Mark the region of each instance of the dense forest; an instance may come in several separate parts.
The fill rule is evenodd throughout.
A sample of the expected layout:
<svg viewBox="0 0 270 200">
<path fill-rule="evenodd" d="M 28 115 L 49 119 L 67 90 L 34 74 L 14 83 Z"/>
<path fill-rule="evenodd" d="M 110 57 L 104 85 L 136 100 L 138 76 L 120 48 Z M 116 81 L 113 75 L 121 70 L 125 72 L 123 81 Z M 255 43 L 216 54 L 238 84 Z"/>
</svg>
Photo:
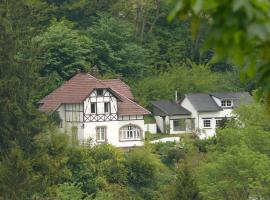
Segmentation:
<svg viewBox="0 0 270 200">
<path fill-rule="evenodd" d="M 74 200 L 85 199 L 184 199 L 212 199 L 270 199 L 270 122 L 268 99 L 261 87 L 269 84 L 267 61 L 269 47 L 260 46 L 242 45 L 241 35 L 248 41 L 249 37 L 240 32 L 238 44 L 237 36 L 231 46 L 223 38 L 220 42 L 210 31 L 216 28 L 214 33 L 218 34 L 216 22 L 209 19 L 211 15 L 220 16 L 209 8 L 209 16 L 202 16 L 198 13 L 204 6 L 199 4 L 195 8 L 188 4 L 183 7 L 165 0 L 0 0 L 0 7 L 0 199 L 70 199 Z M 252 104 L 243 106 L 236 110 L 239 120 L 230 120 L 220 128 L 214 138 L 203 140 L 197 139 L 195 135 L 186 135 L 182 143 L 150 144 L 151 134 L 147 134 L 145 147 L 125 152 L 109 145 L 92 146 L 91 141 L 81 144 L 71 140 L 68 135 L 58 133 L 53 115 L 49 116 L 39 112 L 36 103 L 43 97 L 76 74 L 78 70 L 95 74 L 100 78 L 120 78 L 130 85 L 137 101 L 151 110 L 151 100 L 166 99 L 173 99 L 175 90 L 181 95 L 194 92 L 235 91 L 248 91 L 253 93 L 254 99 Z M 255 74 L 250 68 L 240 68 L 246 55 L 251 57 L 252 66 L 263 63 L 258 76 L 246 76 L 245 72 Z M 248 11 L 254 11 L 243 3 L 232 8 L 241 10 L 238 18 L 251 20 L 240 25 L 244 28 L 250 21 L 255 24 L 262 17 L 256 9 L 256 21 L 242 14 L 241 5 Z M 221 5 L 214 4 L 217 11 L 229 13 L 231 0 Z M 259 34 L 261 38 L 268 36 L 257 26 L 258 30 L 248 33 Z M 258 3 L 255 8 L 263 11 L 265 7 Z M 240 49 L 255 47 L 241 54 Z M 252 37 L 252 42 L 258 44 L 261 40 Z M 227 28 L 217 16 L 220 27 Z M 227 38 L 237 31 L 231 28 Z M 253 61 L 257 54 L 261 55 L 260 60 Z M 186 13 L 193 9 L 194 16 Z M 235 51 L 229 52 L 230 48 L 235 46 Z M 182 11 L 186 14 L 185 18 L 181 17 Z M 219 45 L 224 45 L 223 51 L 220 50 Z M 171 20 L 178 17 L 183 20 Z M 232 59 L 234 54 L 240 55 Z M 212 41 L 214 46 L 208 44 Z M 217 52 L 219 57 L 215 58 Z"/>
</svg>

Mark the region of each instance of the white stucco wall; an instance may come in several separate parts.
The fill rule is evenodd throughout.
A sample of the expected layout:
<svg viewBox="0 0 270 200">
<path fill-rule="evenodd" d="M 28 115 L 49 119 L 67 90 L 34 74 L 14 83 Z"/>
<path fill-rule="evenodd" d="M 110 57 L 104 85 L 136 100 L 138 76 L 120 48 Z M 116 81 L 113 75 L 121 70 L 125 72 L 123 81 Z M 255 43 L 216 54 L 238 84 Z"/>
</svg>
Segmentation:
<svg viewBox="0 0 270 200">
<path fill-rule="evenodd" d="M 225 118 L 225 117 L 229 118 L 232 117 L 232 113 L 233 109 L 228 108 L 224 108 L 222 111 L 212 112 L 197 112 L 193 105 L 190 102 L 187 97 L 181 102 L 181 105 L 192 113 L 191 116 L 191 118 L 195 118 L 195 129 L 197 129 L 198 136 L 202 139 L 203 139 L 214 136 L 216 131 L 215 132 L 216 126 L 216 119 Z M 203 119 L 205 118 L 209 118 L 211 121 L 211 128 L 204 128 L 203 123 Z M 221 106 L 221 102 L 219 98 L 213 97 L 216 103 L 220 106 Z"/>
<path fill-rule="evenodd" d="M 138 116 L 138 115 L 123 116 L 119 117 L 121 119 L 119 120 L 103 121 L 99 122 L 89 121 L 69 122 L 66 120 L 65 105 L 66 104 L 62 104 L 57 110 L 62 121 L 62 128 L 58 128 L 63 132 L 65 132 L 71 135 L 72 127 L 77 127 L 78 132 L 78 139 L 81 141 L 88 140 L 90 137 L 95 144 L 96 140 L 96 128 L 100 126 L 106 127 L 107 138 L 107 142 L 117 147 L 125 147 L 144 146 L 144 121 L 142 115 Z M 110 115 L 104 113 L 104 102 L 110 102 L 111 113 L 117 113 L 117 99 L 105 89 L 103 91 L 104 96 L 97 96 L 95 91 L 92 92 L 88 98 L 86 98 L 83 104 L 84 105 L 83 109 L 85 112 L 85 114 L 91 114 L 91 102 L 96 102 L 97 104 L 96 114 L 100 114 Z M 123 126 L 128 125 L 131 124 L 139 126 L 142 131 L 142 140 L 126 141 L 119 141 L 120 134 L 119 136 L 119 129 Z"/>
<path fill-rule="evenodd" d="M 155 116 L 155 120 L 158 128 L 163 134 L 164 131 L 164 125 L 163 118 L 159 116 Z"/>
<path fill-rule="evenodd" d="M 217 119 L 226 118 L 224 117 L 229 118 L 233 116 L 232 113 L 233 109 L 224 109 L 224 110 L 216 112 L 200 112 L 199 115 L 199 119 L 198 117 L 199 124 L 198 126 L 199 132 L 198 136 L 202 139 L 203 139 L 214 136 L 216 132 L 216 121 Z M 207 118 L 208 119 L 210 119 L 211 123 L 211 128 L 204 128 L 203 124 L 203 120 Z"/>
<path fill-rule="evenodd" d="M 147 131 L 153 134 L 156 134 L 157 132 L 157 124 L 155 123 L 151 123 L 153 124 L 146 124 L 145 123 L 144 128 L 145 133 Z"/>
</svg>

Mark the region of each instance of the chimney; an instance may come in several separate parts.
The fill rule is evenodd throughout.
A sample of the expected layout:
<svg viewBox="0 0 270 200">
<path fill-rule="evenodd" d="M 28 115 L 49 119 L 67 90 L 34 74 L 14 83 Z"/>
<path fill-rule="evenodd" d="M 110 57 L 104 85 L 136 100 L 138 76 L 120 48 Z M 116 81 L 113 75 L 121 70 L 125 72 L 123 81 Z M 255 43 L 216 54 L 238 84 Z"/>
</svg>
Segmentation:
<svg viewBox="0 0 270 200">
<path fill-rule="evenodd" d="M 178 100 L 178 93 L 176 89 L 175 94 L 175 102 L 179 101 Z"/>
</svg>

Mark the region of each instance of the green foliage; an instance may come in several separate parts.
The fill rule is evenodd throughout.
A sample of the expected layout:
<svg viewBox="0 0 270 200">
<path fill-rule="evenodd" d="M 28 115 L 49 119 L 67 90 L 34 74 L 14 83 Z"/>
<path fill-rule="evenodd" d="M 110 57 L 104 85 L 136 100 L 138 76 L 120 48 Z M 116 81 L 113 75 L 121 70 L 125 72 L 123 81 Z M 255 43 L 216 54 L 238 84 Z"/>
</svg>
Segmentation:
<svg viewBox="0 0 270 200">
<path fill-rule="evenodd" d="M 7 199 L 25 199 L 29 198 L 31 194 L 31 190 L 35 184 L 32 182 L 35 180 L 31 179 L 31 171 L 32 173 L 31 167 L 31 163 L 29 159 L 24 159 L 24 154 L 22 150 L 17 147 L 17 148 L 14 147 L 10 152 L 8 155 L 3 158 L 2 159 L 0 163 L 0 198 Z"/>
<path fill-rule="evenodd" d="M 126 165 L 128 172 L 128 182 L 136 187 L 141 187 L 149 185 L 155 179 L 158 172 L 159 165 L 159 161 L 155 156 L 145 149 L 136 149 L 132 151 L 127 155 Z"/>
<path fill-rule="evenodd" d="M 209 146 L 212 146 L 210 145 L 216 144 L 216 138 L 214 135 L 214 137 L 202 140 L 200 139 L 195 139 L 193 143 L 195 147 L 197 147 L 199 151 L 199 152 L 206 153 L 208 150 Z"/>
<path fill-rule="evenodd" d="M 174 142 L 167 142 L 165 143 L 158 143 L 154 145 L 154 152 L 159 155 L 162 161 L 169 166 L 172 166 L 180 161 L 180 160 L 185 159 L 186 155 L 185 149 L 179 146 L 179 144 L 177 144 Z"/>
<path fill-rule="evenodd" d="M 134 92 L 138 99 L 143 105 L 148 106 L 150 102 L 154 100 L 165 99 L 174 99 L 174 94 L 176 90 L 179 94 L 179 98 L 181 98 L 183 94 L 197 92 L 225 91 L 236 91 L 240 89 L 241 85 L 238 86 L 233 84 L 228 78 L 228 77 L 232 78 L 230 73 L 226 74 L 223 73 L 211 72 L 208 65 L 199 65 L 193 64 L 191 68 L 187 66 L 176 66 L 172 69 L 170 71 L 155 75 L 147 77 L 138 83 L 134 88 Z M 206 77 L 208 78 L 201 78 Z"/>
<path fill-rule="evenodd" d="M 101 175 L 106 177 L 107 181 L 111 183 L 115 183 L 122 184 L 126 183 L 127 179 L 127 171 L 124 164 L 124 153 L 110 145 L 100 145 L 94 147 L 90 150 L 90 154 L 95 162 L 99 167 L 96 172 Z"/>
<path fill-rule="evenodd" d="M 195 180 L 192 174 L 192 173 L 186 163 L 182 161 L 179 165 L 177 171 L 177 178 L 174 187 L 174 192 L 172 196 L 172 199 L 191 200 L 198 200 L 202 199 L 199 193 L 199 190 Z"/>
<path fill-rule="evenodd" d="M 75 185 L 76 184 L 68 183 L 63 183 L 58 185 L 53 188 L 50 195 L 49 195 L 51 199 L 66 200 L 76 200 L 87 199 L 83 197 L 87 196 L 79 189 L 81 188 Z"/>
<path fill-rule="evenodd" d="M 131 24 L 121 19 L 113 17 L 106 15 L 100 15 L 98 20 L 89 28 L 87 32 L 89 37 L 93 40 L 93 52 L 96 56 L 94 62 L 97 66 L 102 74 L 110 73 L 112 72 L 117 74 L 130 76 L 133 75 L 141 77 L 147 72 L 147 52 L 140 46 L 136 42 L 133 32 L 133 28 Z"/>
<path fill-rule="evenodd" d="M 270 89 L 269 78 L 270 69 L 268 66 L 270 62 L 268 54 L 269 53 L 270 19 L 269 8 L 270 10 L 270 5 L 269 1 L 265 0 L 227 1 L 207 1 L 197 0 L 193 1 L 185 0 L 176 0 L 174 3 L 174 8 L 171 12 L 169 19 L 171 20 L 177 16 L 184 18 L 192 14 L 192 31 L 195 36 L 203 16 L 209 20 L 209 30 L 206 39 L 207 41 L 206 46 L 214 49 L 215 53 L 214 60 L 224 59 L 225 58 L 229 59 L 234 63 L 242 67 L 242 71 L 245 76 L 256 78 L 258 85 L 269 94 Z"/>
<path fill-rule="evenodd" d="M 266 114 L 266 105 L 254 102 L 249 105 L 242 105 L 237 111 L 238 120 L 234 120 L 227 124 L 225 128 L 218 130 L 217 136 L 215 141 L 212 145 L 212 148 L 208 149 L 208 162 L 202 163 L 198 170 L 198 182 L 201 193 L 205 199 L 247 199 L 251 198 L 260 199 L 269 198 L 269 170 L 270 164 L 269 155 L 269 144 L 270 140 L 268 126 L 269 128 L 269 115 Z"/>
<path fill-rule="evenodd" d="M 87 37 L 76 30 L 73 29 L 73 24 L 67 20 L 63 20 L 59 21 L 53 20 L 47 30 L 34 39 L 38 45 L 40 49 L 39 57 L 40 61 L 43 65 L 40 70 L 41 76 L 51 76 L 54 72 L 58 75 L 61 80 L 67 80 L 76 73 L 76 70 L 88 71 L 93 60 L 92 47 L 92 41 Z"/>
<path fill-rule="evenodd" d="M 230 148 L 224 153 L 220 153 L 212 157 L 213 161 L 209 163 L 202 166 L 199 171 L 199 185 L 202 194 L 205 199 L 246 199 L 253 198 L 257 199 L 264 198 L 269 198 L 269 190 L 270 178 L 269 174 L 270 166 L 270 162 L 269 158 L 265 155 L 251 150 L 246 146 L 241 143 L 239 147 L 235 146 Z"/>
</svg>

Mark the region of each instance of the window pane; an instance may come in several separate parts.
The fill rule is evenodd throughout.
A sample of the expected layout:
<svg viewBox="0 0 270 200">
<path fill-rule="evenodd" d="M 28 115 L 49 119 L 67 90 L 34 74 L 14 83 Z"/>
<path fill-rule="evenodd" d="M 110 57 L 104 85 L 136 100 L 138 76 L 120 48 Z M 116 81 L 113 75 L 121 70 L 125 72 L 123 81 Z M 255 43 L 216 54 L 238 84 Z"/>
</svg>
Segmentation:
<svg viewBox="0 0 270 200">
<path fill-rule="evenodd" d="M 173 130 L 176 131 L 185 131 L 186 130 L 185 119 L 176 119 L 178 120 L 173 120 Z"/>
<path fill-rule="evenodd" d="M 226 101 L 224 100 L 221 101 L 221 106 L 226 106 Z"/>
<path fill-rule="evenodd" d="M 103 96 L 103 89 L 97 89 L 97 96 Z"/>
<path fill-rule="evenodd" d="M 132 126 L 128 125 L 130 126 L 127 126 L 120 128 L 119 133 L 120 131 L 120 136 L 119 134 L 120 140 L 124 141 L 122 140 L 140 140 L 141 138 L 141 136 L 142 132 L 140 128 L 134 125 Z"/>
<path fill-rule="evenodd" d="M 211 120 L 209 119 L 205 119 L 203 122 L 204 127 L 206 128 L 211 127 Z"/>
<path fill-rule="evenodd" d="M 97 142 L 104 142 L 106 137 L 106 127 L 99 127 L 97 128 L 96 129 L 96 138 Z"/>
<path fill-rule="evenodd" d="M 96 103 L 91 103 L 91 113 L 96 113 Z"/>
<path fill-rule="evenodd" d="M 104 111 L 105 113 L 109 113 L 110 111 L 110 103 L 109 102 L 105 102 L 104 105 Z"/>
<path fill-rule="evenodd" d="M 216 120 L 216 128 L 220 127 L 222 121 L 223 120 L 220 119 Z"/>
</svg>

